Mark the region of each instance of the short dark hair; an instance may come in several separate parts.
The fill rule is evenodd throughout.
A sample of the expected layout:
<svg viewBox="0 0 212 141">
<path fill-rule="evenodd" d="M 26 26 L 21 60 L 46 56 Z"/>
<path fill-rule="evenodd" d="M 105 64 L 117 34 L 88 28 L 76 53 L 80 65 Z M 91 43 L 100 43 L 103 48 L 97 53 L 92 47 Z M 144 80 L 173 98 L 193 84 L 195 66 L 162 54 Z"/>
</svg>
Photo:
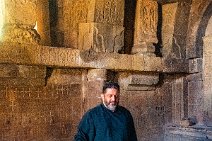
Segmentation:
<svg viewBox="0 0 212 141">
<path fill-rule="evenodd" d="M 117 90 L 118 91 L 120 91 L 120 87 L 118 83 L 116 82 L 108 81 L 110 82 L 105 82 L 103 88 L 102 92 L 105 93 L 107 88 L 113 88 Z"/>
</svg>

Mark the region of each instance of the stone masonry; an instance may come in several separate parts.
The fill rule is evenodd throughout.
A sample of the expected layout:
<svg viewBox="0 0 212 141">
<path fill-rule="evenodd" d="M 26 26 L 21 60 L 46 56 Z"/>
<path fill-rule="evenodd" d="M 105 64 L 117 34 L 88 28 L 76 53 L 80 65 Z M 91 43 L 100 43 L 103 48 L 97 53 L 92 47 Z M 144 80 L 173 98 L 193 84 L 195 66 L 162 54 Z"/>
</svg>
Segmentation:
<svg viewBox="0 0 212 141">
<path fill-rule="evenodd" d="M 212 66 L 210 62 L 212 58 L 212 4 L 211 0 L 88 0 L 5 0 L 0 0 L 0 26 L 1 30 L 0 37 L 0 141 L 12 141 L 16 140 L 43 141 L 53 140 L 62 141 L 73 140 L 79 122 L 85 112 L 101 102 L 100 97 L 104 81 L 112 80 L 118 82 L 121 87 L 120 105 L 125 106 L 132 113 L 137 133 L 138 141 L 207 141 L 212 140 L 212 72 Z"/>
</svg>

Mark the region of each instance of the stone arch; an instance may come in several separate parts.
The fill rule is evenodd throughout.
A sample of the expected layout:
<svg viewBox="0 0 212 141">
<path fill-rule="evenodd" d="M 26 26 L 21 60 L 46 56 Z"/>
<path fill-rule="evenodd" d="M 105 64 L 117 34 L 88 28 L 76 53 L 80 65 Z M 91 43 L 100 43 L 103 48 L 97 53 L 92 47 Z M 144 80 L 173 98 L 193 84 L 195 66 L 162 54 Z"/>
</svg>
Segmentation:
<svg viewBox="0 0 212 141">
<path fill-rule="evenodd" d="M 209 21 L 212 15 L 212 1 L 207 7 L 202 17 L 199 25 L 198 28 L 196 36 L 195 47 L 197 50 L 198 57 L 199 55 L 202 59 L 203 49 L 203 42 L 202 38 L 205 36 L 206 30 L 208 26 Z"/>
</svg>

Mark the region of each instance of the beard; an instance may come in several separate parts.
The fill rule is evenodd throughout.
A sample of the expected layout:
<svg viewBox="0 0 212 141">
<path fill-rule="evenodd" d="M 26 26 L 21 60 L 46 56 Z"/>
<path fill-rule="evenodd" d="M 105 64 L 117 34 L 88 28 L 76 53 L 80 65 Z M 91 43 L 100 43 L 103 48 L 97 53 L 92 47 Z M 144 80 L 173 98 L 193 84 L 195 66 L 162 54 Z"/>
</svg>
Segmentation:
<svg viewBox="0 0 212 141">
<path fill-rule="evenodd" d="M 108 109 L 112 111 L 115 111 L 116 107 L 117 107 L 118 103 L 110 102 L 103 101 L 104 106 Z"/>
</svg>

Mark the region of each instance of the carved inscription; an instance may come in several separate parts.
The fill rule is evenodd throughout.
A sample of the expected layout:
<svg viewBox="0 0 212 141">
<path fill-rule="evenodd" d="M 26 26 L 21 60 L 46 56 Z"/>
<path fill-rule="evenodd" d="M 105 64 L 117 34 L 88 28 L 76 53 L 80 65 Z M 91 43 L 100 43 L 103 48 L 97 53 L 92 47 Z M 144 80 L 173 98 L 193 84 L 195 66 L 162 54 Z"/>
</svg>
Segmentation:
<svg viewBox="0 0 212 141">
<path fill-rule="evenodd" d="M 96 13 L 95 11 L 96 15 L 95 20 L 97 22 L 103 23 L 107 23 L 119 25 L 123 25 L 124 13 L 123 15 L 124 11 L 124 1 L 122 0 L 109 0 L 103 1 L 97 0 Z"/>
<path fill-rule="evenodd" d="M 73 1 L 71 4 L 70 2 L 69 9 L 69 23 L 65 23 L 68 24 L 70 27 L 70 29 L 74 29 L 77 30 L 78 28 L 78 24 L 80 23 L 84 23 L 85 21 L 86 23 L 88 10 L 87 5 L 88 5 L 86 1 L 84 0 L 77 0 Z"/>
<path fill-rule="evenodd" d="M 76 123 L 74 123 L 71 121 L 77 117 L 78 122 L 81 114 L 79 111 L 82 103 L 79 102 L 80 95 L 81 91 L 80 90 L 81 86 L 78 84 L 74 84 L 72 85 L 51 85 L 44 87 L 38 87 L 4 86 L 0 86 L 0 94 L 2 95 L 0 98 L 0 140 L 48 140 L 52 140 L 52 136 L 56 139 L 62 138 L 66 139 L 70 139 L 73 135 L 72 131 Z M 72 101 L 78 101 L 80 105 L 78 105 Z"/>
<path fill-rule="evenodd" d="M 157 7 L 157 3 L 155 2 L 141 0 L 140 3 L 141 1 L 140 7 L 141 5 L 140 12 L 140 16 L 142 17 L 140 17 L 142 24 L 143 28 L 142 26 L 143 32 L 146 35 L 154 36 L 152 37 L 156 38 L 157 24 L 157 20 L 158 16 L 157 11 L 158 13 Z"/>
</svg>

